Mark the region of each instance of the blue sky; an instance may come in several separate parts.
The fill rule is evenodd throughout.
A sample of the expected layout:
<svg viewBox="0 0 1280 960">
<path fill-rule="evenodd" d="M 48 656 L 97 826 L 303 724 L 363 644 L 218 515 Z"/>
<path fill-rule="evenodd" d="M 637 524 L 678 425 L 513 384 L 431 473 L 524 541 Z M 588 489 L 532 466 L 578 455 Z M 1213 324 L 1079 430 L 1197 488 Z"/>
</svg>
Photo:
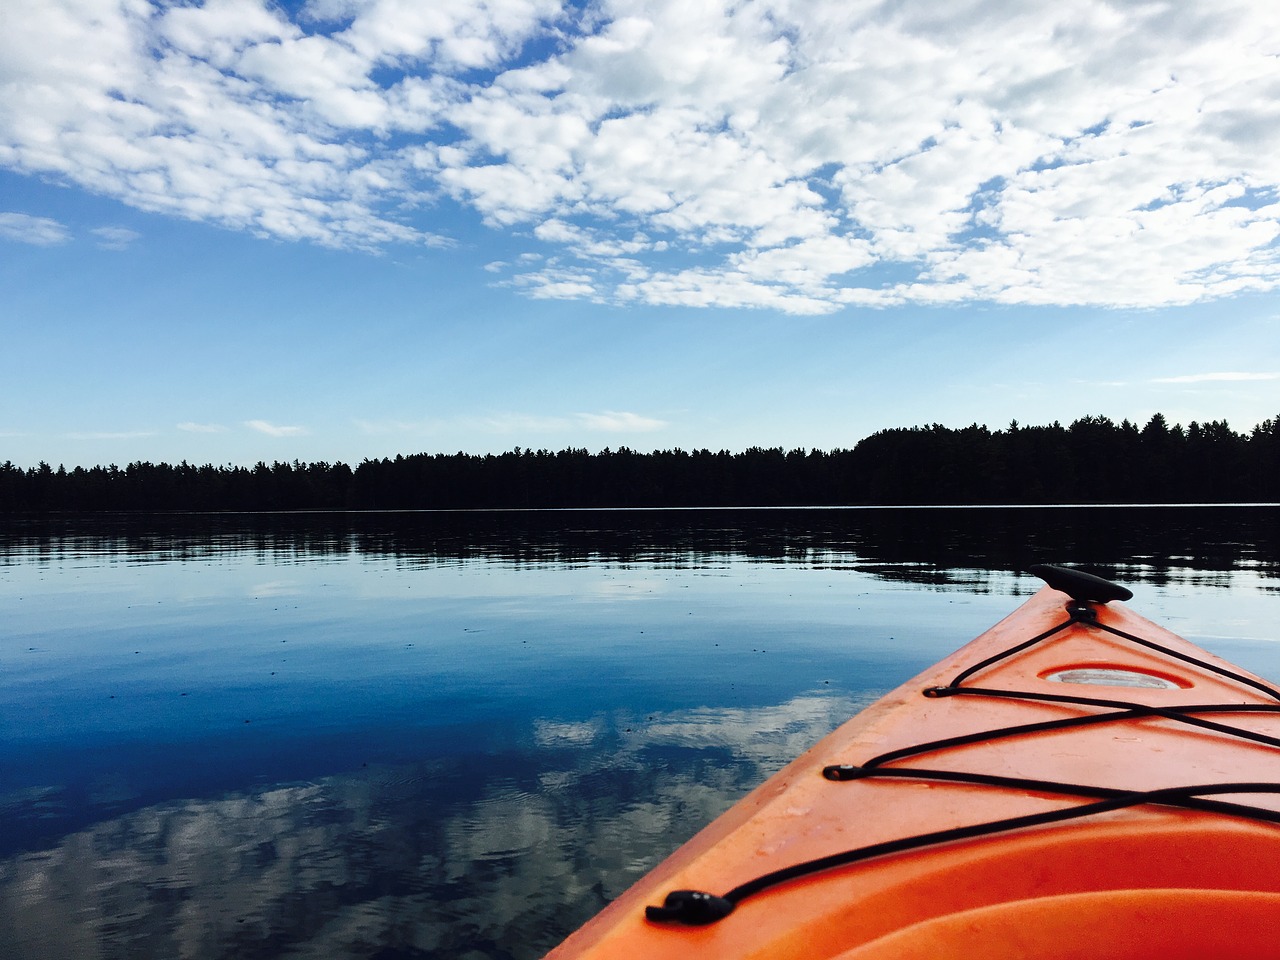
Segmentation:
<svg viewBox="0 0 1280 960">
<path fill-rule="evenodd" d="M 577 447 L 846 447 L 879 428 L 908 425 L 1068 421 L 1090 413 L 1143 422 L 1158 410 L 1174 421 L 1226 419 L 1239 431 L 1280 413 L 1280 8 L 1269 0 L 1224 0 L 1208 15 L 1187 4 L 771 0 L 630 0 L 564 5 L 551 0 L 321 0 L 283 5 L 243 0 L 182 4 L 124 0 L 10 0 L 0 11 L 0 461 L 81 465 L 151 461 L 347 460 L 412 453 Z"/>
</svg>

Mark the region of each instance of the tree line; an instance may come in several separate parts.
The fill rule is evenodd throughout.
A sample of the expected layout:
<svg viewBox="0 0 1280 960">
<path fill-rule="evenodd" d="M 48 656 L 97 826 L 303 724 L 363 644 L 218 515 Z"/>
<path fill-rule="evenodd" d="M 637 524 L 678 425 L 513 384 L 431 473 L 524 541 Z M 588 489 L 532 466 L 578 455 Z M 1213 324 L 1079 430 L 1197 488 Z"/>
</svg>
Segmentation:
<svg viewBox="0 0 1280 960">
<path fill-rule="evenodd" d="M 345 463 L 260 462 L 252 467 L 135 462 L 124 466 L 20 468 L 7 461 L 0 465 L 0 512 L 343 510 L 946 504 L 1280 502 L 1280 415 L 1242 434 L 1223 421 L 1171 425 L 1158 413 L 1143 426 L 1090 415 L 1069 424 L 947 427 L 938 424 L 881 430 L 849 448 L 828 451 L 753 447 L 741 452 L 670 449 L 644 453 L 629 449 L 514 450 L 499 454 L 418 454 L 365 460 L 353 468 Z"/>
</svg>

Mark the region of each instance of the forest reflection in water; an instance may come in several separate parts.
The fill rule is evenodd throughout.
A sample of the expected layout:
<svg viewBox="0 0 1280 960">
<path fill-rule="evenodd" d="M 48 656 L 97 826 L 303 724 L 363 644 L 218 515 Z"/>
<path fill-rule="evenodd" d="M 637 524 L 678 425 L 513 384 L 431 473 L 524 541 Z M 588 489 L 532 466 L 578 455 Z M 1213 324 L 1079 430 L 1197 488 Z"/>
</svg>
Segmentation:
<svg viewBox="0 0 1280 960">
<path fill-rule="evenodd" d="M 1000 618 L 1037 584 L 1013 572 L 1037 560 L 1082 562 L 1136 586 L 1136 609 L 1264 674 L 1277 665 L 1280 570 L 1275 507 L 1206 510 L 680 511 L 163 517 L 9 524 L 0 543 L 0 598 L 13 613 L 0 640 L 0 923 L 10 957 L 537 957 L 745 791 L 882 692 Z"/>
<path fill-rule="evenodd" d="M 741 559 L 855 563 L 886 575 L 928 581 L 952 569 L 1018 571 L 1047 558 L 1117 570 L 1138 567 L 1145 579 L 1231 569 L 1243 564 L 1280 570 L 1280 508 L 1275 505 L 1123 506 L 935 508 L 812 508 L 647 510 L 441 511 L 334 513 L 97 515 L 31 519 L 0 526 L 0 546 L 31 556 L 76 552 L 104 554 L 150 562 L 191 559 L 235 549 L 278 559 L 358 554 L 418 560 L 484 558 L 519 564 L 662 560 L 684 562 L 702 556 L 732 555 Z"/>
</svg>

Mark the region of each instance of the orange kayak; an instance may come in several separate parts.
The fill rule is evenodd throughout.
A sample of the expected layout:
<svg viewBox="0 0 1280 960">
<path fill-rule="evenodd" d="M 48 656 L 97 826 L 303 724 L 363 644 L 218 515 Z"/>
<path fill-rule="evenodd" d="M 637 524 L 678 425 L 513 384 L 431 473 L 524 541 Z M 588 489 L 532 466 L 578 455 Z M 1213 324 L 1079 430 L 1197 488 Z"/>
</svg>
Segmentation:
<svg viewBox="0 0 1280 960">
<path fill-rule="evenodd" d="M 768 958 L 874 960 L 893 958 L 1145 958 L 1168 960 L 1228 956 L 1280 958 L 1280 690 L 1126 609 L 1129 590 L 1069 568 L 1037 567 L 1047 585 L 1001 623 L 847 722 L 731 808 L 548 955 L 548 959 Z"/>
</svg>

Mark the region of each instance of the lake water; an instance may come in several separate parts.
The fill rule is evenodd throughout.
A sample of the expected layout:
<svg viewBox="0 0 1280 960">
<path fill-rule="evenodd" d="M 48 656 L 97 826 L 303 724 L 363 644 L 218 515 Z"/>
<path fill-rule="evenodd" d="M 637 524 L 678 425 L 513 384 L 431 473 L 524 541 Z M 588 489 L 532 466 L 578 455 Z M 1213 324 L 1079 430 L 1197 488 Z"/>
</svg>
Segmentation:
<svg viewBox="0 0 1280 960">
<path fill-rule="evenodd" d="M 674 511 L 200 516 L 9 522 L 0 528 L 0 924 L 6 958 L 537 958 L 740 795 L 864 705 L 997 621 L 1040 584 L 1018 571 L 1037 561 L 1086 564 L 1133 587 L 1132 608 L 1251 670 L 1280 680 L 1280 509 L 1244 508 Z"/>
</svg>

